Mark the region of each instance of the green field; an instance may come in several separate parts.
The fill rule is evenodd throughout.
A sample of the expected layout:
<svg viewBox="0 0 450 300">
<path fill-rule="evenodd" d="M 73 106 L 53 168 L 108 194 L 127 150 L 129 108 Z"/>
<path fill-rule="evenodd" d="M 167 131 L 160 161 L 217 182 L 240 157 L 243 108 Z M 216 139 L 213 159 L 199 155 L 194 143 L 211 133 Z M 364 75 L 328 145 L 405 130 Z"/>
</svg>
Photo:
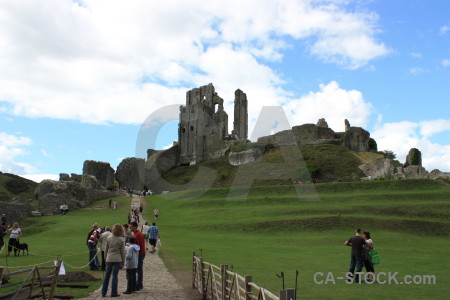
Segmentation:
<svg viewBox="0 0 450 300">
<path fill-rule="evenodd" d="M 253 186 L 246 198 L 227 199 L 229 188 L 210 189 L 199 196 L 199 191 L 187 191 L 147 197 L 143 218 L 151 220 L 153 208 L 158 207 L 161 213 L 158 222 L 161 232 L 163 245 L 160 252 L 168 267 L 188 284 L 192 252 L 201 253 L 206 261 L 217 265 L 228 264 L 232 270 L 242 275 L 252 275 L 255 282 L 277 294 L 282 281 L 274 274 L 284 272 L 286 277 L 286 287 L 294 287 L 295 271 L 299 270 L 298 299 L 356 299 L 370 295 L 370 299 L 445 299 L 450 292 L 450 262 L 448 258 L 450 243 L 450 187 L 440 182 L 431 180 L 400 180 L 396 181 L 384 181 L 318 184 L 312 190 L 304 186 L 296 190 L 291 186 Z M 125 224 L 130 198 L 119 198 L 120 206 L 117 211 L 107 208 L 108 199 L 93 203 L 90 207 L 70 212 L 67 216 L 57 216 L 28 219 L 20 222 L 24 233 L 23 241 L 29 244 L 31 253 L 45 256 L 31 255 L 23 257 L 8 257 L 8 267 L 28 265 L 45 261 L 62 254 L 68 271 L 76 271 L 70 266 L 82 266 L 87 263 L 88 257 L 85 237 L 92 223 L 97 222 L 101 225 L 111 225 L 117 222 Z M 400 282 L 404 275 L 436 275 L 436 285 L 354 284 L 349 286 L 342 280 L 336 279 L 336 284 L 314 284 L 314 274 L 318 271 L 325 275 L 319 278 L 324 280 L 328 272 L 332 272 L 335 277 L 344 275 L 348 268 L 350 249 L 342 244 L 352 235 L 355 227 L 370 231 L 376 247 L 383 259 L 382 264 L 375 266 L 376 272 L 398 272 L 397 278 Z M 76 292 L 78 297 L 99 286 L 98 282 L 91 284 L 91 289 Z M 0 265 L 6 266 L 6 258 L 2 252 Z M 75 293 L 61 288 L 58 293 Z M 100 278 L 101 273 L 91 272 Z"/>
</svg>

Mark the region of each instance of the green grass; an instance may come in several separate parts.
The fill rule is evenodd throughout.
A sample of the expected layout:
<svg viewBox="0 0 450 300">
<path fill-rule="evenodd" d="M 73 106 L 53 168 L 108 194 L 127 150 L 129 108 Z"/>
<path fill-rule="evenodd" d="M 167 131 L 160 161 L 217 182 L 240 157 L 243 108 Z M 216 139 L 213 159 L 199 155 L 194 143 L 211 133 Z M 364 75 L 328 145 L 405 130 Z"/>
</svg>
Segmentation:
<svg viewBox="0 0 450 300">
<path fill-rule="evenodd" d="M 35 190 L 38 185 L 37 183 L 32 181 L 13 174 L 3 173 L 0 172 L 0 201 L 10 202 L 13 198 L 19 196 L 25 200 L 31 201 L 35 201 Z"/>
<path fill-rule="evenodd" d="M 151 197 L 150 206 L 159 208 L 161 213 L 159 222 L 164 246 L 161 252 L 167 263 L 171 263 L 171 269 L 186 272 L 190 269 L 192 251 L 202 253 L 205 261 L 218 265 L 223 264 L 233 265 L 233 270 L 242 275 L 252 275 L 256 283 L 276 293 L 281 287 L 281 281 L 274 275 L 283 271 L 286 276 L 286 287 L 294 287 L 295 270 L 299 270 L 299 297 L 309 299 L 360 299 L 362 294 L 369 295 L 371 299 L 432 299 L 445 298 L 450 291 L 450 281 L 448 256 L 450 229 L 450 188 L 436 181 L 428 180 L 408 180 L 325 184 L 317 185 L 320 201 L 299 201 L 293 188 L 286 186 L 269 186 L 253 187 L 246 201 L 227 201 L 228 189 L 211 189 L 202 196 L 186 200 L 191 192 L 176 192 L 160 197 Z M 314 283 L 313 278 L 315 272 L 332 273 L 336 276 L 343 276 L 348 267 L 350 249 L 342 245 L 352 234 L 355 227 L 371 231 L 376 247 L 383 259 L 383 264 L 375 266 L 376 272 L 399 272 L 397 278 L 401 279 L 405 275 L 436 275 L 437 285 L 349 285 L 337 279 L 336 284 L 318 285 Z"/>
<path fill-rule="evenodd" d="M 253 186 L 246 197 L 227 200 L 229 188 L 218 188 L 175 192 L 164 195 L 148 197 L 144 213 L 144 219 L 153 220 L 152 211 L 156 206 L 161 212 L 158 222 L 163 244 L 160 253 L 168 266 L 189 284 L 192 252 L 201 253 L 206 261 L 217 265 L 228 264 L 230 269 L 242 275 L 252 275 L 255 282 L 277 294 L 282 282 L 275 274 L 285 273 L 287 287 L 294 287 L 295 271 L 299 270 L 298 294 L 300 299 L 357 299 L 370 295 L 370 299 L 445 299 L 450 292 L 450 280 L 448 255 L 450 230 L 450 187 L 440 182 L 431 180 L 399 180 L 389 181 L 324 183 L 315 185 L 319 201 L 304 201 L 312 198 L 314 190 L 303 186 L 298 189 L 287 185 Z M 22 220 L 20 224 L 24 232 L 22 240 L 30 245 L 30 255 L 22 257 L 0 257 L 0 265 L 11 267 L 28 265 L 46 261 L 61 255 L 68 271 L 79 271 L 69 266 L 83 266 L 89 261 L 85 239 L 92 223 L 97 222 L 102 226 L 125 222 L 130 202 L 129 198 L 121 197 L 118 211 L 107 208 L 108 199 L 95 202 L 86 208 L 72 211 L 66 216 L 39 217 Z M 352 235 L 355 227 L 371 231 L 375 246 L 382 256 L 383 263 L 375 266 L 376 272 L 398 272 L 398 280 L 405 275 L 436 275 L 437 285 L 347 285 L 343 280 L 336 280 L 336 284 L 315 284 L 313 279 L 316 272 L 333 272 L 334 276 L 343 276 L 348 267 L 350 249 L 342 244 Z M 101 282 L 95 282 L 86 290 L 57 289 L 58 294 L 71 294 L 80 297 L 99 286 Z M 99 278 L 102 274 L 98 272 L 90 272 Z"/>
</svg>

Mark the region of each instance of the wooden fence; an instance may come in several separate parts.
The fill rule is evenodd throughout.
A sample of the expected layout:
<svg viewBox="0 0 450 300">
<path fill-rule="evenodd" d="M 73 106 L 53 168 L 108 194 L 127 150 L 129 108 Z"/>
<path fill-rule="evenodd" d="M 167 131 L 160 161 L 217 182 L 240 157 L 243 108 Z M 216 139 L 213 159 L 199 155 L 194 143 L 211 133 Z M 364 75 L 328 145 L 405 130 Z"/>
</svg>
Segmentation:
<svg viewBox="0 0 450 300">
<path fill-rule="evenodd" d="M 211 300 L 295 300 L 295 293 L 294 289 L 289 289 L 279 292 L 279 296 L 275 295 L 268 290 L 263 288 L 252 282 L 252 276 L 242 276 L 228 270 L 228 265 L 222 265 L 219 267 L 204 261 L 202 257 L 197 257 L 193 252 L 192 279 L 192 287 L 197 290 L 202 295 L 204 300 L 208 299 Z"/>
<path fill-rule="evenodd" d="M 0 299 L 5 300 L 34 299 L 34 298 L 53 300 L 56 285 L 57 276 L 59 273 L 62 260 L 58 260 L 56 266 L 46 266 L 38 267 L 36 266 L 31 268 L 4 274 L 4 268 L 0 268 Z M 43 273 L 47 271 L 47 275 Z M 5 281 L 5 285 L 1 283 Z"/>
</svg>

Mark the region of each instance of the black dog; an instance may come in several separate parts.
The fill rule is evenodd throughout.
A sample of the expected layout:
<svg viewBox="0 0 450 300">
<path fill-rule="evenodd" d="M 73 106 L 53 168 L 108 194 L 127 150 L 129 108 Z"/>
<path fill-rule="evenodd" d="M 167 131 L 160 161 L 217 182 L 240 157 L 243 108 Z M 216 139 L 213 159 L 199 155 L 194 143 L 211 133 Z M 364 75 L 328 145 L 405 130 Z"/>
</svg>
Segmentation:
<svg viewBox="0 0 450 300">
<path fill-rule="evenodd" d="M 26 249 L 27 253 L 28 256 L 28 244 L 26 243 L 16 243 L 14 250 L 14 254 L 16 257 L 16 253 L 18 255 L 20 255 L 20 251 L 22 251 L 23 256 Z"/>
</svg>

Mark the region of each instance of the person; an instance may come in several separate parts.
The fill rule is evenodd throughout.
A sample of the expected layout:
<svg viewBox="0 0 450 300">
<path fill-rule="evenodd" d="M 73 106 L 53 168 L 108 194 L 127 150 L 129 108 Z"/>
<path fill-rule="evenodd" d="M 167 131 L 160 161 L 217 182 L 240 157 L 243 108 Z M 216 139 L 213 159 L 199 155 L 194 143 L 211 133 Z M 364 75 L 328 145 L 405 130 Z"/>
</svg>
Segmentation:
<svg viewBox="0 0 450 300">
<path fill-rule="evenodd" d="M 96 223 L 92 225 L 92 229 L 91 230 L 88 234 L 87 241 L 87 245 L 89 249 L 89 262 L 90 270 L 93 271 L 98 270 L 98 268 L 96 264 L 95 259 L 97 255 L 97 245 L 99 237 L 98 231 L 99 225 Z"/>
<path fill-rule="evenodd" d="M 0 216 L 0 221 L 4 223 L 3 224 L 5 227 L 7 223 L 7 219 L 5 214 L 2 214 L 1 218 Z"/>
<path fill-rule="evenodd" d="M 0 253 L 3 248 L 5 244 L 3 239 L 6 234 L 7 234 L 7 230 L 3 221 L 0 220 Z"/>
<path fill-rule="evenodd" d="M 98 250 L 97 246 L 96 245 L 96 254 L 94 258 L 94 261 L 97 268 L 100 268 L 101 266 L 101 264 L 99 259 Z M 103 232 L 102 228 L 98 227 L 100 228 L 97 228 L 96 233 L 97 240 L 97 244 L 98 246 L 98 242 L 100 238 L 100 237 Z"/>
<path fill-rule="evenodd" d="M 128 250 L 127 248 L 125 265 L 127 282 L 127 288 L 125 292 L 122 293 L 124 294 L 130 294 L 136 291 L 136 272 L 138 264 L 139 253 L 140 247 L 136 243 L 135 237 L 131 237 L 129 241 Z"/>
<path fill-rule="evenodd" d="M 63 216 L 64 214 L 64 206 L 62 203 L 60 206 L 60 212 Z"/>
<path fill-rule="evenodd" d="M 128 244 L 129 238 L 133 236 L 133 234 L 130 229 L 129 226 L 129 224 L 124 224 L 123 226 L 125 231 L 124 236 L 124 242 Z"/>
<path fill-rule="evenodd" d="M 106 266 L 105 255 L 107 240 L 112 234 L 111 230 L 109 226 L 105 226 L 104 230 L 105 230 L 100 236 L 99 240 L 101 243 L 102 262 L 101 263 L 101 270 L 104 271 Z"/>
<path fill-rule="evenodd" d="M 139 207 L 139 212 L 142 213 L 143 211 L 143 206 L 141 203 Z M 144 193 L 145 193 L 145 192 L 144 191 Z M 144 195 L 145 197 L 145 194 Z"/>
<path fill-rule="evenodd" d="M 129 211 L 127 218 L 128 222 L 127 221 L 128 225 L 131 221 L 131 214 Z"/>
<path fill-rule="evenodd" d="M 148 232 L 150 248 L 150 252 L 152 253 L 156 251 L 155 250 L 156 244 L 158 239 L 160 239 L 160 234 L 158 226 L 157 228 L 155 221 L 154 223 L 153 221 L 152 226 L 149 227 Z"/>
<path fill-rule="evenodd" d="M 374 249 L 374 244 L 371 238 L 370 233 L 371 232 L 365 231 L 363 233 L 363 237 L 366 243 L 365 242 L 364 249 L 364 265 L 367 273 L 368 272 L 374 273 L 375 272 L 374 267 L 374 266 L 372 263 L 369 253 L 370 250 Z M 373 276 L 371 280 L 375 279 L 373 278 Z"/>
<path fill-rule="evenodd" d="M 116 210 L 118 206 L 118 202 L 116 199 L 114 202 L 114 210 Z"/>
<path fill-rule="evenodd" d="M 135 208 L 134 201 L 131 205 L 131 211 L 135 212 L 134 211 L 134 206 Z"/>
<path fill-rule="evenodd" d="M 349 269 L 349 273 L 351 273 L 353 278 L 353 276 L 355 271 L 355 266 L 356 268 L 356 272 L 361 272 L 363 264 L 364 248 L 365 242 L 364 238 L 361 237 L 361 229 L 357 228 L 355 231 L 355 236 L 350 237 L 344 244 L 345 245 L 352 247 L 351 254 L 351 260 Z M 355 279 L 357 280 L 354 282 L 360 283 L 360 279 L 358 274 L 357 274 Z"/>
<path fill-rule="evenodd" d="M 113 199 L 109 199 L 109 208 L 111 208 L 112 200 Z"/>
<path fill-rule="evenodd" d="M 133 237 L 135 238 L 136 242 L 136 244 L 140 247 L 138 259 L 138 264 L 136 272 L 137 273 L 136 290 L 137 291 L 141 290 L 143 287 L 143 263 L 145 256 L 146 253 L 145 244 L 144 240 L 143 235 L 139 229 L 138 228 L 138 223 L 136 222 L 131 222 L 130 224 L 130 228 L 133 233 L 134 233 Z"/>
<path fill-rule="evenodd" d="M 123 268 L 125 260 L 125 244 L 123 239 L 124 231 L 123 226 L 119 224 L 115 224 L 112 228 L 112 235 L 108 238 L 106 248 L 105 250 L 106 254 L 106 270 L 101 292 L 102 296 L 105 297 L 107 293 L 108 289 L 109 281 L 112 273 L 111 288 L 111 297 L 119 297 L 118 290 L 118 275 L 119 269 Z"/>
<path fill-rule="evenodd" d="M 22 236 L 22 232 L 20 228 L 19 229 L 19 225 L 16 221 L 16 223 L 14 223 L 12 228 L 8 229 L 8 231 L 10 234 L 9 240 L 8 243 L 8 247 L 6 256 L 9 256 L 13 248 L 16 248 L 16 246 L 19 242 L 19 238 Z"/>
<path fill-rule="evenodd" d="M 154 214 L 155 219 L 156 221 L 159 215 L 159 210 L 156 208 L 155 207 Z"/>
<path fill-rule="evenodd" d="M 148 231 L 149 227 L 147 220 L 143 226 L 142 224 L 141 231 L 143 233 L 146 249 L 147 250 L 148 250 L 147 245 L 148 247 L 149 241 Z"/>
</svg>

